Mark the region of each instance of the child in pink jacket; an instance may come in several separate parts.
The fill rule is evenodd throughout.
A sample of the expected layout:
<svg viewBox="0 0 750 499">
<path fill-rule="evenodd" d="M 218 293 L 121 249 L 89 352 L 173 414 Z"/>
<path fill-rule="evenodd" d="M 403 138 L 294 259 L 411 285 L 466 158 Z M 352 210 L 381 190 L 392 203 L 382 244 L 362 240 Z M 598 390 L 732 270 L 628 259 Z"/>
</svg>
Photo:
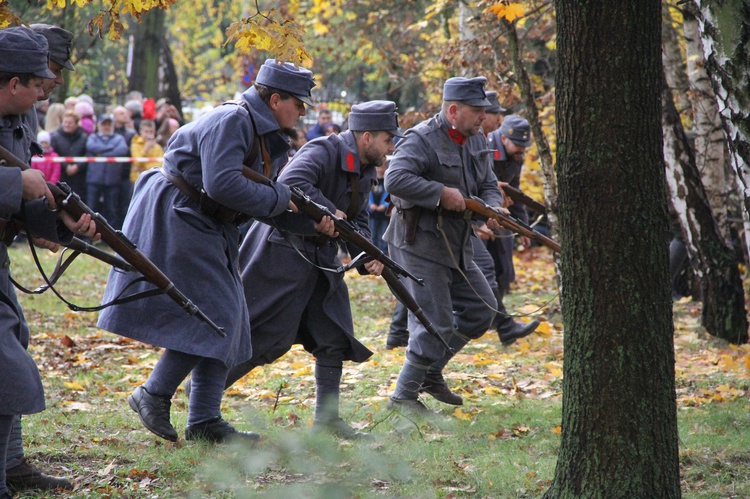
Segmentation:
<svg viewBox="0 0 750 499">
<path fill-rule="evenodd" d="M 60 180 L 61 172 L 61 164 L 53 161 L 43 161 L 39 162 L 32 162 L 32 168 L 39 170 L 43 172 L 47 181 L 52 183 L 56 183 Z M 58 154 L 52 149 L 51 144 L 50 133 L 46 131 L 40 131 L 37 136 L 37 142 L 42 146 L 44 158 L 51 158 L 58 157 Z"/>
</svg>

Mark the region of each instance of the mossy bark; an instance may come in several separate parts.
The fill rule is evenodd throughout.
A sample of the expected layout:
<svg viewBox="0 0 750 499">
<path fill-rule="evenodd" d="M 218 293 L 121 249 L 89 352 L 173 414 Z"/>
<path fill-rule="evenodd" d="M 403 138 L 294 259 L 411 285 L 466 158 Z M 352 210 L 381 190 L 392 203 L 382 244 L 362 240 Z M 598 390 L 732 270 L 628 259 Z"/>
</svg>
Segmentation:
<svg viewBox="0 0 750 499">
<path fill-rule="evenodd" d="M 545 497 L 680 497 L 672 316 L 668 266 L 669 232 L 661 131 L 661 3 L 657 0 L 614 2 L 557 0 L 558 39 L 557 122 L 560 239 L 561 237 L 562 307 L 565 328 L 562 437 L 555 477 Z"/>
</svg>

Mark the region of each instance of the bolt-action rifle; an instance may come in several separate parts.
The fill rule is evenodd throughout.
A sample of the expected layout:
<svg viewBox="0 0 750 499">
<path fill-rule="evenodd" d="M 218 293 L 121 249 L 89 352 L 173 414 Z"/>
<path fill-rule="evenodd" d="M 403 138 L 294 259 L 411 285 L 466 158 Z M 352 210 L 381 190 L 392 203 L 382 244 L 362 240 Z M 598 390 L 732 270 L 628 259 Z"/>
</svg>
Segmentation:
<svg viewBox="0 0 750 499">
<path fill-rule="evenodd" d="M 355 224 L 332 213 L 328 208 L 313 201 L 299 187 L 291 186 L 291 199 L 299 211 L 307 215 L 318 223 L 324 216 L 328 216 L 333 220 L 335 229 L 341 238 L 362 250 L 370 259 L 379 261 L 385 266 L 381 274 L 396 298 L 403 303 L 406 308 L 413 313 L 429 333 L 437 338 L 449 351 L 453 351 L 446 341 L 435 328 L 426 316 L 419 305 L 409 292 L 398 276 L 403 276 L 411 279 L 423 287 L 425 281 L 413 275 L 386 255 L 366 237 L 359 230 Z M 242 175 L 258 184 L 271 185 L 272 181 L 263 175 L 243 165 Z"/>
<path fill-rule="evenodd" d="M 527 224 L 510 215 L 505 214 L 494 208 L 488 205 L 480 198 L 473 196 L 469 198 L 464 198 L 467 210 L 485 219 L 494 219 L 502 226 L 507 229 L 536 241 L 558 253 L 561 253 L 561 247 L 557 242 L 535 230 Z"/>
<path fill-rule="evenodd" d="M 181 292 L 175 287 L 174 283 L 121 232 L 113 228 L 100 214 L 95 212 L 83 202 L 77 194 L 64 182 L 60 182 L 56 185 L 48 182 L 47 184 L 54 198 L 58 208 L 66 212 L 76 219 L 85 213 L 90 215 L 94 221 L 103 241 L 107 244 L 130 265 L 174 301 L 189 314 L 195 316 L 207 324 L 215 332 L 224 338 L 227 334 L 209 318 Z M 18 167 L 23 171 L 30 167 L 5 148 L 0 145 L 0 166 Z"/>
<path fill-rule="evenodd" d="M 502 191 L 515 203 L 523 204 L 538 214 L 547 214 L 547 209 L 545 205 L 537 201 L 526 194 L 524 192 L 509 185 L 502 186 Z"/>
</svg>

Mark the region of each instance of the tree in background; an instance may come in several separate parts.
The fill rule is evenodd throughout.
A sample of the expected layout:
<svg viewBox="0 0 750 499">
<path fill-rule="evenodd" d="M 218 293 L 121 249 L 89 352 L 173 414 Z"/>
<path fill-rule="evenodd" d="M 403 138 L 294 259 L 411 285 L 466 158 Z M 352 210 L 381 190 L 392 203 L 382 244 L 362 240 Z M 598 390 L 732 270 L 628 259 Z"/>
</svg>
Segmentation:
<svg viewBox="0 0 750 499">
<path fill-rule="evenodd" d="M 739 189 L 743 197 L 745 209 L 743 213 L 745 232 L 746 253 L 750 255 L 750 163 L 750 82 L 750 4 L 741 0 L 729 0 L 721 2 L 711 2 L 703 0 L 695 0 L 696 10 L 694 14 L 700 27 L 706 70 L 711 76 L 729 152 Z"/>
<path fill-rule="evenodd" d="M 736 344 L 745 343 L 748 339 L 744 292 L 737 256 L 729 242 L 726 208 L 728 202 L 724 178 L 723 134 L 720 128 L 720 122 L 715 98 L 711 89 L 705 85 L 709 80 L 701 66 L 694 61 L 689 63 L 691 70 L 689 79 L 684 60 L 680 53 L 673 17 L 666 8 L 662 30 L 665 79 L 663 85 L 663 115 L 664 155 L 671 210 L 679 221 L 685 246 L 698 289 L 697 299 L 702 300 L 702 324 L 710 334 Z M 694 149 L 689 143 L 676 102 L 695 119 L 693 128 L 696 137 Z M 685 32 L 696 36 L 694 17 L 686 15 Z M 701 43 L 686 36 L 688 53 Z M 693 106 L 685 97 L 691 88 Z M 694 54 L 693 59 L 702 55 Z"/>
<path fill-rule="evenodd" d="M 680 497 L 680 488 L 671 297 L 669 288 L 667 246 L 669 239 L 667 204 L 661 135 L 661 5 L 658 0 L 606 3 L 596 0 L 556 1 L 558 44 L 557 102 L 559 209 L 561 243 L 562 309 L 565 324 L 562 440 L 554 479 L 546 498 L 616 495 L 620 497 Z"/>
</svg>

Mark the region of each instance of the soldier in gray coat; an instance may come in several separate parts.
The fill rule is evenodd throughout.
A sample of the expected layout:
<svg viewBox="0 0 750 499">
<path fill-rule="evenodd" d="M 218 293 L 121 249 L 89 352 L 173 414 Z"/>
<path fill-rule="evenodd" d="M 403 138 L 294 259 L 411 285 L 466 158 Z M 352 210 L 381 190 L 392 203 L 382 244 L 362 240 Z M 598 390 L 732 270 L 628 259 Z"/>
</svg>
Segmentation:
<svg viewBox="0 0 750 499">
<path fill-rule="evenodd" d="M 509 115 L 503 120 L 502 127 L 488 134 L 488 142 L 493 152 L 493 167 L 501 189 L 505 184 L 520 190 L 520 179 L 524 161 L 524 153 L 531 144 L 531 135 L 529 121 L 517 115 Z M 514 234 L 504 228 L 487 240 L 487 248 L 493 259 L 497 284 L 498 313 L 492 323 L 504 345 L 508 342 L 505 338 L 514 338 L 511 342 L 530 334 L 538 327 L 539 322 L 535 320 L 525 325 L 516 321 L 507 313 L 503 303 L 503 297 L 509 290 L 511 283 L 515 281 L 515 274 L 513 264 Z M 516 204 L 508 199 L 510 214 L 524 223 L 528 223 L 528 214 L 525 205 Z M 525 247 L 530 247 L 530 240 L 522 235 L 522 242 Z"/>
<path fill-rule="evenodd" d="M 492 167 L 486 140 L 480 130 L 488 103 L 484 90 L 486 78 L 450 78 L 444 83 L 442 112 L 407 131 L 405 138 L 400 141 L 385 177 L 386 190 L 391 194 L 392 202 L 396 207 L 385 235 L 391 257 L 411 272 L 426 281 L 423 287 L 407 281 L 407 285 L 424 312 L 455 353 L 447 350 L 440 341 L 430 335 L 411 312 L 408 321 L 410 334 L 405 361 L 389 404 L 390 408 L 427 412 L 426 408 L 417 398 L 420 389 L 447 403 L 460 403 L 460 397 L 450 391 L 442 375 L 444 366 L 467 342 L 482 335 L 490 325 L 496 301 L 487 281 L 473 259 L 471 221 L 462 216 L 465 209 L 464 197 L 478 196 L 491 206 L 501 207 L 503 202 Z M 499 229 L 495 220 L 487 221 L 489 229 Z"/>
<path fill-rule="evenodd" d="M 194 303 L 226 332 L 223 339 L 204 323 L 188 315 L 166 296 L 157 296 L 106 309 L 99 317 L 99 326 L 114 333 L 166 348 L 165 352 L 144 384 L 135 390 L 127 400 L 146 428 L 162 438 L 174 441 L 179 437 L 170 422 L 171 399 L 181 382 L 192 372 L 192 390 L 189 401 L 185 439 L 220 442 L 237 437 L 252 440 L 260 438 L 254 433 L 237 431 L 221 418 L 220 405 L 228 368 L 251 357 L 250 324 L 238 268 L 238 215 L 273 217 L 292 207 L 289 189 L 283 183 L 268 187 L 242 177 L 242 164 L 273 177 L 280 165 L 287 160 L 288 145 L 282 133 L 282 129 L 293 128 L 305 111 L 314 82 L 311 71 L 268 59 L 260 69 L 253 87 L 243 93 L 240 102 L 227 103 L 178 130 L 172 138 L 165 154 L 163 167 L 145 172 L 138 179 L 123 231 L 175 284 Z M 105 301 L 117 296 L 136 275 L 112 270 L 104 297 Z M 150 287 L 142 284 L 136 290 Z"/>
<path fill-rule="evenodd" d="M 30 336 L 29 329 L 10 280 L 10 262 L 5 242 L 14 235 L 9 219 L 22 219 L 27 234 L 37 246 L 56 251 L 58 242 L 70 241 L 74 232 L 90 237 L 94 236 L 96 228 L 89 215 L 84 215 L 76 222 L 63 211 L 59 216 L 49 208 L 55 208 L 55 202 L 40 171 L 29 169 L 24 171 L 13 167 L 0 167 L 0 381 L 0 456 L 0 498 L 11 498 L 9 490 L 33 488 L 51 489 L 73 487 L 67 479 L 47 476 L 26 460 L 23 454 L 20 415 L 40 412 L 45 408 L 43 387 L 37 367 L 27 350 Z M 23 117 L 43 95 L 45 80 L 56 77 L 48 68 L 48 44 L 45 38 L 24 27 L 0 29 L 0 145 L 30 165 L 32 139 L 35 135 L 29 128 Z"/>
<path fill-rule="evenodd" d="M 328 217 L 316 224 L 304 214 L 284 214 L 262 224 L 255 223 L 242 244 L 240 252 L 241 273 L 250 316 L 253 350 L 252 358 L 233 367 L 227 379 L 227 387 L 255 368 L 272 362 L 287 352 L 297 342 L 315 357 L 316 403 L 314 426 L 345 438 L 358 438 L 365 435 L 354 430 L 339 417 L 339 390 L 343 361 L 363 362 L 373 354 L 354 337 L 348 290 L 342 273 L 336 270 L 342 265 L 337 256 L 337 245 L 331 221 Z M 341 134 L 315 139 L 301 148 L 279 175 L 279 182 L 299 187 L 315 202 L 356 224 L 366 237 L 370 236 L 367 207 L 371 188 L 377 180 L 376 167 L 385 163 L 386 155 L 394 151 L 393 138 L 400 135 L 394 102 L 372 101 L 353 106 L 348 118 L 349 130 Z M 372 261 L 363 265 L 362 272 L 379 275 L 383 267 L 380 262 Z M 349 253 L 355 255 L 360 252 L 352 246 Z"/>
</svg>

